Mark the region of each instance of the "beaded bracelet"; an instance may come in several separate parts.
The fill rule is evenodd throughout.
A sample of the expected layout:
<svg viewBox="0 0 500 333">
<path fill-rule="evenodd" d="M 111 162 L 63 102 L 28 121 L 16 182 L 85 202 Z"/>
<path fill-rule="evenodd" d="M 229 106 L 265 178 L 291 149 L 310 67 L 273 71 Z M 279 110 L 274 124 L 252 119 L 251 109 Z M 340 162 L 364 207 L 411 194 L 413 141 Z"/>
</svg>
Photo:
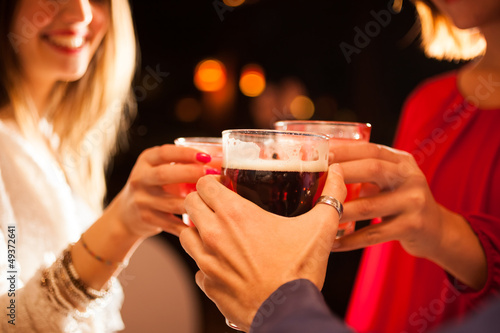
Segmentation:
<svg viewBox="0 0 500 333">
<path fill-rule="evenodd" d="M 41 285 L 47 292 L 48 296 L 61 310 L 70 312 L 73 315 L 80 318 L 88 318 L 97 309 L 106 305 L 110 298 L 111 294 L 111 290 L 116 281 L 115 277 L 111 278 L 104 290 L 96 290 L 89 287 L 82 281 L 81 281 L 72 264 L 71 249 L 74 244 L 70 244 L 63 252 L 61 256 L 50 266 L 42 271 L 41 278 Z M 77 308 L 86 309 L 82 312 Z"/>
<path fill-rule="evenodd" d="M 86 251 L 95 259 L 104 264 L 108 266 L 115 266 L 115 267 L 123 269 L 127 267 L 129 263 L 128 260 L 127 260 L 123 262 L 114 262 L 103 258 L 92 251 L 85 242 L 82 234 L 80 239 L 83 246 Z"/>
<path fill-rule="evenodd" d="M 68 296 L 71 302 L 75 307 L 86 308 L 88 305 L 90 300 L 88 296 L 78 288 L 75 285 L 73 281 L 72 281 L 66 268 L 60 261 L 56 267 L 54 271 L 54 275 L 57 281 L 58 281 L 62 284 L 61 287 L 63 287 L 65 292 Z"/>
<path fill-rule="evenodd" d="M 87 285 L 82 282 L 72 262 L 72 258 L 70 248 L 69 248 L 64 251 L 63 255 L 63 259 L 62 263 L 66 270 L 71 281 L 75 287 L 81 291 L 91 300 L 102 298 L 108 294 L 116 278 L 111 278 L 106 287 L 101 290 L 97 290 L 87 286 Z"/>
</svg>

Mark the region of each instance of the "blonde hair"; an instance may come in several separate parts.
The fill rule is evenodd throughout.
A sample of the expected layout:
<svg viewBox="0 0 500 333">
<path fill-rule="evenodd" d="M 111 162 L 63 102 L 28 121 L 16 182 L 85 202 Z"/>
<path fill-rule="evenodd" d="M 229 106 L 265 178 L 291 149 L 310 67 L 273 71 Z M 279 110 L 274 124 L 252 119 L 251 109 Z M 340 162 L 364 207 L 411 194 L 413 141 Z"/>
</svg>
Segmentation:
<svg viewBox="0 0 500 333">
<path fill-rule="evenodd" d="M 135 104 L 131 90 L 131 83 L 135 72 L 137 55 L 135 33 L 130 8 L 127 0 L 109 0 L 110 24 L 107 32 L 90 63 L 86 73 L 79 80 L 72 82 L 58 82 L 52 92 L 52 101 L 47 110 L 46 118 L 59 140 L 57 153 L 63 168 L 73 189 L 81 196 L 97 211 L 101 211 L 106 188 L 104 171 L 111 156 L 115 151 L 120 130 L 126 126 L 135 112 Z M 35 130 L 39 120 L 33 113 L 31 101 L 24 97 L 19 79 L 20 68 L 13 47 L 6 37 L 16 5 L 9 4 L 13 0 L 4 0 L 0 5 L 4 22 L 0 30 L 0 55 L 2 59 L 0 67 L 0 106 L 11 103 L 13 111 L 12 115 L 24 134 L 29 136 L 29 130 Z"/>
<path fill-rule="evenodd" d="M 421 33 L 422 45 L 427 56 L 439 59 L 450 60 L 469 60 L 483 54 L 486 48 L 486 41 L 478 29 L 458 29 L 448 17 L 442 14 L 434 4 L 427 0 L 414 0 L 421 24 Z"/>
</svg>

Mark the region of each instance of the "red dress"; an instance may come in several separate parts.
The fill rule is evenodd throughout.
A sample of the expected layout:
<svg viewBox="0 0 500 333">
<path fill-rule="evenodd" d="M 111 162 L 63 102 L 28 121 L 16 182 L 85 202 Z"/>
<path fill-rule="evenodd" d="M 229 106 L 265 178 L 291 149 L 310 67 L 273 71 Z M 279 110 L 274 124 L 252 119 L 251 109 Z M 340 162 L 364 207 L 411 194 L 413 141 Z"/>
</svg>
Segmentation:
<svg viewBox="0 0 500 333">
<path fill-rule="evenodd" d="M 447 320 L 462 316 L 493 293 L 498 293 L 500 282 L 500 109 L 482 110 L 474 106 L 480 100 L 500 88 L 499 84 L 485 77 L 482 86 L 475 90 L 475 95 L 464 98 L 458 90 L 456 71 L 425 82 L 409 98 L 403 111 L 394 147 L 412 153 L 426 177 L 436 201 L 445 207 L 464 216 L 478 236 L 486 255 L 488 268 L 488 281 L 481 291 L 471 291 L 431 261 L 408 255 L 396 241 L 365 248 L 346 318 L 346 322 L 360 332 L 395 333 L 424 332 Z"/>
</svg>

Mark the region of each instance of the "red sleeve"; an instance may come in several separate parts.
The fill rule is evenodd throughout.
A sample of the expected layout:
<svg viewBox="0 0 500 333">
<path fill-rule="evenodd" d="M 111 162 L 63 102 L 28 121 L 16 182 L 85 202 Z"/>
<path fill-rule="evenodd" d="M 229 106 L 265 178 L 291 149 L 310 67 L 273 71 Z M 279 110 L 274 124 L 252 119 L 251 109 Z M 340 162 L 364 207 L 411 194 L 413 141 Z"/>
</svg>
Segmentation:
<svg viewBox="0 0 500 333">
<path fill-rule="evenodd" d="M 488 274 L 486 284 L 481 290 L 477 291 L 463 284 L 450 275 L 448 275 L 453 285 L 469 299 L 469 302 L 475 304 L 492 294 L 499 294 L 500 288 L 500 218 L 483 214 L 463 214 L 464 218 L 468 221 L 473 230 L 478 237 L 486 256 Z"/>
</svg>

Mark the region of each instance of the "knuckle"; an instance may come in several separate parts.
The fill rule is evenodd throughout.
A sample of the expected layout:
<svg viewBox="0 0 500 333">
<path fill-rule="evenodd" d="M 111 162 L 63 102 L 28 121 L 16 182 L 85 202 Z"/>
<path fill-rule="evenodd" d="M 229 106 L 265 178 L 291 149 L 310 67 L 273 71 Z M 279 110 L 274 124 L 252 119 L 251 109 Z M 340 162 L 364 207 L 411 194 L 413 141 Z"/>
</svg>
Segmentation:
<svg viewBox="0 0 500 333">
<path fill-rule="evenodd" d="M 373 228 L 366 231 L 365 236 L 364 234 L 366 244 L 371 245 L 378 244 L 380 241 L 381 234 L 379 230 L 377 228 Z"/>
<path fill-rule="evenodd" d="M 152 152 L 154 152 L 155 147 L 150 147 L 152 148 L 148 148 L 142 151 L 139 155 L 137 159 L 138 163 L 139 162 L 146 158 L 146 156 Z"/>
<path fill-rule="evenodd" d="M 344 201 L 347 195 L 347 190 L 346 186 L 344 182 L 338 182 L 334 184 L 334 190 L 338 196 L 338 199 L 342 202 Z"/>
<path fill-rule="evenodd" d="M 369 144 L 370 150 L 371 155 L 375 158 L 378 159 L 382 154 L 384 147 L 383 145 L 377 144 Z"/>
<path fill-rule="evenodd" d="M 194 206 L 197 199 L 198 193 L 196 192 L 191 192 L 185 197 L 184 202 L 184 204 L 187 208 L 187 206 L 192 207 Z"/>
<path fill-rule="evenodd" d="M 202 236 L 203 240 L 203 242 L 207 248 L 212 249 L 212 250 L 217 248 L 218 246 L 220 237 L 218 237 L 218 233 L 215 231 L 211 229 L 207 228 L 208 229 L 204 229 Z"/>
<path fill-rule="evenodd" d="M 148 210 L 140 210 L 139 213 L 139 219 L 143 222 L 147 223 L 151 223 L 153 219 L 153 217 L 150 211 Z"/>
<path fill-rule="evenodd" d="M 408 204 L 416 209 L 419 210 L 423 209 L 427 204 L 427 196 L 424 192 L 419 189 L 416 189 L 409 192 L 407 200 L 409 201 Z"/>
<path fill-rule="evenodd" d="M 197 183 L 197 188 L 203 188 L 209 186 L 210 182 L 210 177 L 200 177 Z"/>
<path fill-rule="evenodd" d="M 205 285 L 204 283 L 205 288 L 210 288 L 211 285 L 209 277 L 211 278 L 216 276 L 218 275 L 216 267 L 216 265 L 210 262 L 206 262 L 204 259 L 199 261 L 201 262 L 197 263 L 199 264 L 200 268 L 205 276 Z"/>
<path fill-rule="evenodd" d="M 189 239 L 191 239 L 192 235 L 195 231 L 193 228 L 186 228 L 182 230 L 179 236 L 179 241 L 182 247 L 185 249 L 190 247 L 190 243 Z"/>
<path fill-rule="evenodd" d="M 369 217 L 373 215 L 376 209 L 376 206 L 373 200 L 366 199 L 364 200 L 359 200 L 359 204 L 358 209 L 359 214 L 364 217 Z"/>
<path fill-rule="evenodd" d="M 134 172 L 134 174 L 132 174 L 128 181 L 128 184 L 131 190 L 135 192 L 136 191 L 140 188 L 142 184 L 141 177 L 136 177 Z"/>
<path fill-rule="evenodd" d="M 170 150 L 171 145 L 167 144 L 163 144 L 165 145 L 155 147 L 158 151 L 158 153 L 161 159 L 165 161 L 166 160 L 170 160 L 170 153 L 169 148 Z"/>
<path fill-rule="evenodd" d="M 154 170 L 154 178 L 158 180 L 159 182 L 163 183 L 167 183 L 168 179 L 168 173 L 166 169 L 161 167 L 156 167 Z"/>
<path fill-rule="evenodd" d="M 381 175 L 384 171 L 384 168 L 379 160 L 375 160 L 371 161 L 372 162 L 368 164 L 368 169 L 367 171 L 370 175 L 375 176 Z"/>
</svg>

